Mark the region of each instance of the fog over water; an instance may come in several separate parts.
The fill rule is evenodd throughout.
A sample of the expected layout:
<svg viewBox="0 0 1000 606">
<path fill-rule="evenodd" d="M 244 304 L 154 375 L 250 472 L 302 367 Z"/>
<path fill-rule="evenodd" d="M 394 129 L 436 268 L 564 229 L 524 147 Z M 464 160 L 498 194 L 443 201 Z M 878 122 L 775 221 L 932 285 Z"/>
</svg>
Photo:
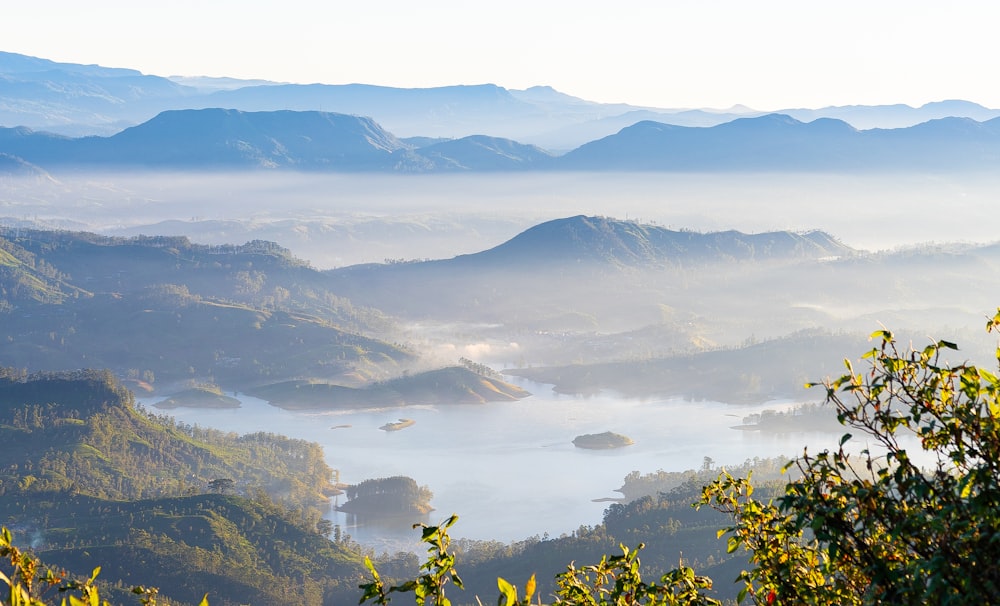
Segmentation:
<svg viewBox="0 0 1000 606">
<path fill-rule="evenodd" d="M 179 421 L 240 433 L 267 430 L 323 444 L 328 463 L 340 472 L 340 481 L 353 484 L 367 478 L 405 475 L 432 489 L 435 511 L 423 520 L 405 520 L 373 526 L 339 512 L 330 517 L 361 543 L 390 551 L 414 540 L 411 523 L 421 521 L 435 523 L 455 512 L 461 517 L 454 536 L 511 541 L 548 533 L 552 537 L 600 522 L 608 501 L 623 496 L 616 492 L 629 472 L 681 471 L 700 468 L 706 455 L 720 464 L 738 464 L 752 457 L 795 456 L 807 442 L 824 447 L 834 447 L 838 435 L 821 433 L 771 434 L 731 429 L 747 415 L 765 409 L 786 410 L 790 402 L 775 402 L 759 405 L 735 405 L 704 401 L 623 399 L 610 395 L 579 397 L 554 394 L 548 386 L 521 382 L 536 395 L 520 401 L 472 405 L 448 405 L 318 413 L 286 411 L 240 393 L 242 409 L 175 409 L 167 412 Z M 626 434 L 636 444 L 615 450 L 585 450 L 571 444 L 575 436 L 606 431 Z M 402 431 L 386 432 L 377 428 L 402 416 L 416 422 Z"/>
<path fill-rule="evenodd" d="M 0 216 L 7 225 L 30 221 L 38 225 L 113 234 L 187 235 L 197 243 L 239 243 L 253 239 L 275 240 L 319 268 L 396 259 L 446 258 L 489 248 L 542 221 L 581 214 L 600 215 L 698 231 L 740 230 L 746 232 L 823 229 L 853 247 L 874 251 L 930 241 L 993 242 L 1000 231 L 1000 218 L 992 206 L 1000 175 L 895 173 L 890 175 L 590 173 L 477 175 L 326 175 L 290 173 L 202 174 L 128 174 L 58 175 L 55 180 L 0 178 Z"/>
<path fill-rule="evenodd" d="M 3 225 L 92 231 L 113 235 L 186 235 L 199 244 L 240 243 L 256 239 L 274 240 L 319 269 L 394 259 L 447 258 L 490 248 L 543 221 L 582 214 L 601 215 L 694 231 L 824 230 L 853 248 L 875 251 L 932 242 L 996 242 L 1000 233 L 1000 216 L 993 200 L 1000 176 L 969 175 L 697 174 L 551 174 L 412 176 L 249 173 L 234 175 L 192 174 L 67 175 L 30 180 L 0 178 L 0 221 Z M 319 414 L 285 411 L 243 396 L 240 410 L 170 410 L 181 421 L 237 432 L 272 431 L 319 442 L 343 483 L 405 474 L 434 491 L 432 523 L 458 512 L 457 536 L 508 541 L 547 533 L 553 537 L 599 521 L 608 502 L 629 472 L 679 471 L 699 467 L 706 455 L 720 464 L 738 464 L 749 458 L 799 454 L 804 445 L 833 446 L 838 435 L 771 435 L 730 429 L 751 412 L 787 406 L 788 402 L 748 406 L 706 401 L 623 399 L 607 393 L 587 398 L 555 395 L 547 385 L 530 384 L 534 396 L 518 402 L 459 407 L 446 405 Z M 807 279 L 824 280 L 811 273 L 781 280 L 803 288 L 801 305 L 782 303 L 777 283 L 755 284 L 756 274 L 693 286 L 692 317 L 712 314 L 727 321 L 690 334 L 739 343 L 755 335 L 778 336 L 854 313 L 867 331 L 877 327 L 868 312 L 882 316 L 915 300 L 916 313 L 938 314 L 944 303 L 926 303 L 924 284 L 889 299 L 849 312 L 840 302 L 854 300 L 852 293 L 818 302 Z M 411 329 L 411 335 L 426 333 L 427 350 L 453 362 L 463 354 L 485 363 L 513 362 L 520 353 L 506 333 L 490 334 L 483 318 L 446 318 Z M 406 523 L 393 530 L 367 526 L 338 513 L 333 518 L 361 542 L 391 551 L 397 538 L 413 536 Z M 571 445 L 577 434 L 622 432 L 637 443 L 618 451 L 584 451 Z M 517 336 L 536 339 L 535 347 L 553 359 L 554 328 Z M 415 426 L 391 434 L 377 428 L 402 416 L 416 421 Z M 444 322 L 456 322 L 454 332 L 470 333 L 468 344 L 443 338 Z M 732 322 L 751 305 L 768 323 Z M 960 310 L 980 328 L 980 300 L 972 310 Z M 795 316 L 772 317 L 780 302 Z M 636 352 L 615 350 L 616 359 L 635 359 Z M 675 329 L 692 324 L 678 311 Z M 495 359 L 481 358 L 495 344 Z M 637 344 L 639 333 L 620 340 Z"/>
</svg>

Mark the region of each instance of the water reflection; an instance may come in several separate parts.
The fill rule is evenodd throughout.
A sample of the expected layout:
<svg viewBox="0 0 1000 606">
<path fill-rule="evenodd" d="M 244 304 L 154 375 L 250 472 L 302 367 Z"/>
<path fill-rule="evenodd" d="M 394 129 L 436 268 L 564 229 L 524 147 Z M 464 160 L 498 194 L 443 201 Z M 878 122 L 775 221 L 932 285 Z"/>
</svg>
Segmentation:
<svg viewBox="0 0 1000 606">
<path fill-rule="evenodd" d="M 411 529 L 412 523 L 436 523 L 455 512 L 461 517 L 452 534 L 457 537 L 509 541 L 547 534 L 557 536 L 600 521 L 608 500 L 621 495 L 615 492 L 629 472 L 680 471 L 700 467 L 706 455 L 720 464 L 737 464 L 754 457 L 793 456 L 809 441 L 812 446 L 835 447 L 836 434 L 770 434 L 730 429 L 749 413 L 790 406 L 790 402 L 748 406 L 674 399 L 641 401 L 600 395 L 583 398 L 554 394 L 547 385 L 521 384 L 535 395 L 522 401 L 463 406 L 446 405 L 350 411 L 288 412 L 240 393 L 243 408 L 226 410 L 178 409 L 168 412 L 180 421 L 241 433 L 266 430 L 323 444 L 328 463 L 339 472 L 339 481 L 350 484 L 371 478 L 405 475 L 432 489 L 435 511 L 425 518 L 376 522 L 332 510 L 328 517 L 354 539 L 379 551 L 395 551 L 403 543 L 415 543 L 418 533 Z M 617 432 L 634 439 L 635 445 L 613 450 L 587 450 L 574 447 L 571 441 L 580 434 Z M 401 431 L 384 432 L 378 428 L 403 416 L 415 422 Z"/>
</svg>

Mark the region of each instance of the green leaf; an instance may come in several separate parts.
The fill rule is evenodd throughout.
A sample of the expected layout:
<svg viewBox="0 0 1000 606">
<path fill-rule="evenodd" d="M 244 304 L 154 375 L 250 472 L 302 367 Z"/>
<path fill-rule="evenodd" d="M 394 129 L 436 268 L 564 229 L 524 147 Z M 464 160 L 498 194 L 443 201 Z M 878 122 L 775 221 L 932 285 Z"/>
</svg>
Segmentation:
<svg viewBox="0 0 1000 606">
<path fill-rule="evenodd" d="M 501 594 L 501 599 L 498 600 L 498 605 L 503 606 L 516 606 L 518 600 L 516 590 L 513 585 L 501 577 L 497 577 L 497 581 L 498 587 Z"/>
</svg>

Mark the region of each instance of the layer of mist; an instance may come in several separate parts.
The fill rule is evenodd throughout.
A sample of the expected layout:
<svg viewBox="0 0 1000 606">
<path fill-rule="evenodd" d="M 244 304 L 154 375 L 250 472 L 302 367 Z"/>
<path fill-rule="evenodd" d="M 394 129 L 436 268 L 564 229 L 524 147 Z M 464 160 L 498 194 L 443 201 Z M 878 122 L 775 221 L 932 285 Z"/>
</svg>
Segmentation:
<svg viewBox="0 0 1000 606">
<path fill-rule="evenodd" d="M 545 515 L 535 514 L 536 503 L 517 494 L 515 518 L 547 520 L 546 525 L 505 528 L 504 540 L 535 532 L 560 532 L 596 520 L 618 481 L 631 471 L 684 470 L 706 455 L 727 463 L 797 451 L 803 432 L 783 432 L 780 443 L 766 434 L 727 431 L 747 414 L 822 399 L 801 386 L 843 372 L 842 359 L 856 358 L 869 346 L 866 336 L 883 324 L 920 347 L 930 338 L 947 338 L 963 345 L 955 360 L 987 361 L 995 346 L 982 331 L 983 319 L 999 303 L 1000 247 L 992 246 L 1000 227 L 991 199 L 1000 177 L 979 175 L 593 174 L 434 176 L 131 173 L 0 179 L 0 223 L 10 232 L 37 228 L 95 232 L 110 235 L 183 235 L 201 244 L 236 244 L 259 239 L 274 241 L 318 269 L 289 277 L 277 264 L 271 277 L 288 297 L 307 286 L 387 314 L 385 342 L 403 344 L 407 353 L 359 377 L 390 380 L 466 359 L 535 389 L 538 398 L 460 406 L 444 399 L 429 408 L 324 411 L 307 418 L 292 404 L 282 411 L 290 426 L 278 427 L 243 410 L 180 409 L 177 416 L 240 431 L 278 428 L 325 443 L 329 462 L 351 482 L 396 472 L 414 477 L 440 495 L 439 508 L 468 508 L 469 536 L 489 538 L 495 518 L 469 501 L 489 502 L 490 478 L 503 476 L 510 486 L 524 473 L 535 473 L 534 483 L 552 488 Z M 599 261 L 545 257 L 545 247 L 521 249 L 537 256 L 480 255 L 547 221 L 569 217 L 592 224 L 601 216 L 627 220 L 615 229 L 655 225 L 683 232 L 826 231 L 838 254 L 768 257 L 734 237 L 748 254 L 741 256 L 729 248 L 710 261 L 682 256 L 653 268 L 621 263 L 611 250 Z M 227 390 L 249 393 L 254 385 L 228 384 L 222 370 L 204 371 L 237 360 L 231 352 L 195 365 L 188 339 L 170 348 L 155 334 L 134 348 L 150 353 L 148 365 L 132 365 L 136 375 L 168 377 L 161 358 L 175 356 L 194 383 L 216 381 Z M 79 335 L 100 334 L 83 312 L 60 334 L 50 317 L 17 308 L 21 301 L 9 304 L 9 356 L 27 344 L 29 323 L 53 352 Z M 622 452 L 581 454 L 571 444 L 575 435 L 620 430 L 638 442 Z M 691 443 L 689 433 L 666 431 L 697 407 L 712 409 L 714 432 Z M 333 383 L 331 365 L 296 368 L 278 378 Z M 436 479 L 429 470 L 448 456 L 462 461 L 458 482 Z M 169 276 L 199 297 L 226 299 L 179 270 Z M 128 297 L 103 281 L 117 270 L 109 265 L 90 283 L 84 275 L 70 276 L 83 286 Z M 579 485 L 560 484 L 559 470 L 545 474 L 542 458 L 556 470 L 578 464 Z M 463 451 L 427 447 L 442 435 L 475 442 Z M 512 428 L 484 451 L 478 434 L 499 425 Z M 401 417 L 417 420 L 412 428 L 386 435 L 378 428 Z M 310 352 L 298 332 L 284 343 L 296 355 Z M 531 441 L 519 442 L 528 412 L 536 414 Z M 111 349 L 147 333 L 109 337 Z M 211 355 L 207 330 L 192 337 Z M 141 323 L 151 305 L 144 302 L 130 318 Z M 598 458 L 604 475 L 597 489 L 591 483 Z M 481 478 L 480 454 L 496 466 Z M 213 309 L 209 326 L 227 325 Z M 273 323 L 283 331 L 293 326 L 280 318 Z M 34 252 L 41 260 L 46 250 L 37 240 Z M 326 338 L 316 349 L 331 349 Z"/>
<path fill-rule="evenodd" d="M 273 240 L 320 268 L 403 259 L 438 259 L 480 251 L 498 244 L 541 221 L 580 214 L 606 216 L 699 231 L 739 230 L 745 232 L 822 229 L 856 249 L 881 250 L 928 242 L 993 242 L 1000 231 L 1000 219 L 992 209 L 992 197 L 1000 178 L 981 174 L 926 175 L 902 173 L 882 176 L 777 174 L 589 174 L 438 176 L 259 174 L 87 174 L 56 175 L 55 179 L 0 177 L 0 216 L 5 224 L 91 231 L 112 235 L 188 235 L 194 242 L 210 244 L 237 243 L 255 239 Z"/>
</svg>

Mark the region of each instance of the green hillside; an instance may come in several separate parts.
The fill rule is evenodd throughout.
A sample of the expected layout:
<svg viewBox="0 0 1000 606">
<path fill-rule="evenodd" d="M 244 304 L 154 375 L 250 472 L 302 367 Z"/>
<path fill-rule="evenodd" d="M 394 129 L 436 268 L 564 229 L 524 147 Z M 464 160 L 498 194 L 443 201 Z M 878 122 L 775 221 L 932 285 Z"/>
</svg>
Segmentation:
<svg viewBox="0 0 1000 606">
<path fill-rule="evenodd" d="M 275 244 L 255 241 L 239 246 L 201 246 L 179 237 L 108 238 L 84 233 L 8 230 L 0 240 L 0 364 L 36 371 L 107 367 L 120 377 L 141 378 L 156 387 L 193 381 L 214 382 L 237 388 L 262 382 L 308 376 L 360 383 L 395 374 L 415 356 L 404 348 L 367 335 L 390 335 L 393 323 L 377 310 L 357 308 L 325 287 L 326 277 Z"/>
<path fill-rule="evenodd" d="M 0 238 L 0 311 L 7 312 L 24 305 L 61 303 L 68 297 L 86 295 L 86 292 L 69 284 L 65 280 L 66 276 L 52 265 L 36 255 L 4 238 Z"/>
<path fill-rule="evenodd" d="M 0 378 L 0 436 L 8 447 L 0 453 L 0 515 L 42 558 L 83 576 L 99 564 L 106 591 L 118 591 L 136 584 L 154 585 L 178 603 L 193 604 L 207 591 L 212 604 L 269 603 L 338 604 L 356 601 L 358 583 L 365 579 L 359 549 L 346 538 L 331 542 L 322 535 L 332 529 L 318 517 L 333 486 L 319 446 L 270 434 L 241 436 L 187 426 L 134 408 L 131 395 L 108 372 L 86 371 L 29 376 L 8 369 Z M 553 541 L 533 539 L 503 547 L 493 542 L 463 542 L 469 589 L 460 603 L 474 603 L 474 595 L 494 596 L 496 577 L 519 578 L 537 572 L 541 588 L 572 559 L 614 551 L 617 541 L 639 537 L 652 544 L 645 557 L 653 570 L 668 569 L 683 548 L 685 557 L 709 566 L 723 560 L 724 546 L 715 540 L 716 516 L 707 511 L 692 517 L 687 492 L 651 503 L 612 507 L 604 524 Z M 435 382 L 460 377 L 456 390 L 494 384 L 488 378 L 463 368 L 418 375 L 384 385 L 413 386 L 413 395 Z M 416 570 L 414 556 L 382 558 L 380 566 L 390 578 L 404 578 Z"/>
<path fill-rule="evenodd" d="M 331 596 L 354 592 L 362 571 L 360 549 L 348 541 L 331 542 L 326 536 L 333 528 L 320 517 L 328 508 L 328 496 L 336 491 L 319 445 L 263 432 L 242 436 L 188 426 L 136 409 L 131 395 L 106 370 L 28 375 L 8 369 L 0 372 L 0 438 L 6 446 L 0 451 L 0 519 L 27 539 L 41 559 L 56 562 L 74 574 L 88 575 L 95 566 L 102 566 L 101 580 L 112 589 L 141 583 L 159 586 L 162 594 L 183 603 L 197 603 L 206 591 L 213 595 L 212 604 L 266 603 L 331 604 Z"/>
<path fill-rule="evenodd" d="M 249 434 L 244 436 L 180 424 L 169 418 L 136 409 L 131 393 L 115 381 L 107 371 L 84 371 L 23 376 L 8 370 L 0 381 L 0 439 L 9 446 L 0 453 L 0 479 L 5 487 L 15 487 L 21 491 L 70 491 L 110 499 L 134 499 L 204 492 L 212 479 L 231 478 L 237 491 L 247 493 L 259 490 L 284 496 L 285 501 L 317 517 L 326 507 L 326 497 L 334 492 L 331 469 L 325 464 L 321 448 L 317 444 L 268 433 Z"/>
<path fill-rule="evenodd" d="M 133 501 L 106 500 L 77 494 L 57 493 L 34 493 L 30 499 L 0 498 L 0 511 L 18 535 L 29 540 L 36 555 L 77 575 L 87 575 L 97 566 L 102 567 L 99 579 L 119 603 L 137 603 L 123 588 L 139 585 L 155 586 L 171 603 L 197 604 L 207 592 L 212 606 L 257 603 L 329 604 L 351 599 L 363 574 L 362 558 L 356 544 L 332 541 L 305 526 L 291 511 L 267 499 L 212 494 Z"/>
</svg>

